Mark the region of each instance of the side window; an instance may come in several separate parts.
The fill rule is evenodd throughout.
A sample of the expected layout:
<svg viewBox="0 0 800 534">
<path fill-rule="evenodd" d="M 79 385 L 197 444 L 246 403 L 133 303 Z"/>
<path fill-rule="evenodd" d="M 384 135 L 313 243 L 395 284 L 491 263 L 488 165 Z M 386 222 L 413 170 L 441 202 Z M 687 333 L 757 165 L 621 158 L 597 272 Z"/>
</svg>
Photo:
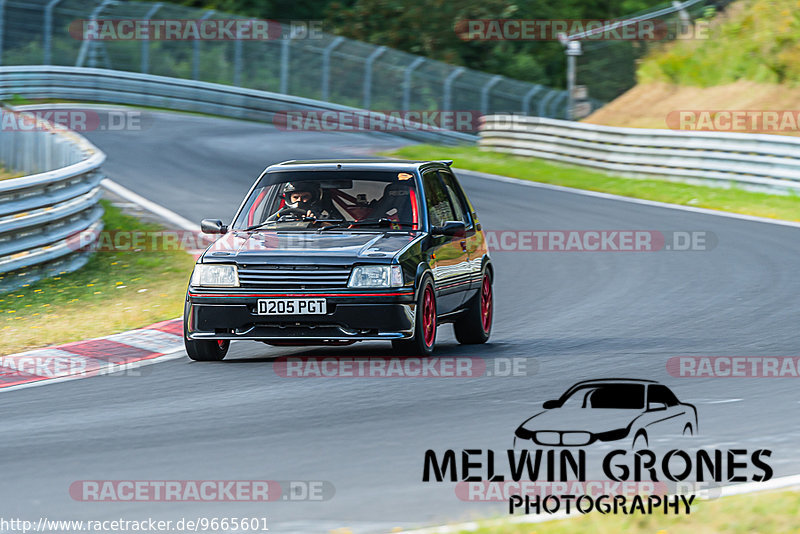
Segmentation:
<svg viewBox="0 0 800 534">
<path fill-rule="evenodd" d="M 664 403 L 668 406 L 675 406 L 679 403 L 677 398 L 675 396 L 666 386 L 658 385 L 651 385 L 649 388 L 649 398 L 648 402 L 653 402 Z"/>
<path fill-rule="evenodd" d="M 275 194 L 275 186 L 267 186 L 255 190 L 251 196 L 250 200 L 242 214 L 241 218 L 243 219 L 242 224 L 248 226 L 261 223 L 269 216 L 268 209 L 273 202 Z"/>
<path fill-rule="evenodd" d="M 455 220 L 464 222 L 468 227 L 472 224 L 468 213 L 467 205 L 462 196 L 460 189 L 456 183 L 453 175 L 448 172 L 438 171 L 441 177 L 454 211 Z"/>
<path fill-rule="evenodd" d="M 440 226 L 447 221 L 455 220 L 455 216 L 446 191 L 442 184 L 436 171 L 430 171 L 423 174 L 423 184 L 430 223 L 431 225 Z"/>
</svg>

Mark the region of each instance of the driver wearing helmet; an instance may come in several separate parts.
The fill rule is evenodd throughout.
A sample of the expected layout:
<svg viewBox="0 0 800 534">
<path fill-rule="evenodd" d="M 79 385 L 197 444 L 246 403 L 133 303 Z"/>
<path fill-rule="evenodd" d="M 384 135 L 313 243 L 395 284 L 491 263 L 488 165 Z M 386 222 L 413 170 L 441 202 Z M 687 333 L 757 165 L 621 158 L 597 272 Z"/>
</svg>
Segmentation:
<svg viewBox="0 0 800 534">
<path fill-rule="evenodd" d="M 324 205 L 323 200 L 322 190 L 316 183 L 310 182 L 299 182 L 295 183 L 287 183 L 284 188 L 282 197 L 284 201 L 284 206 L 267 219 L 273 221 L 285 216 L 293 217 L 299 219 L 304 217 L 323 218 L 328 218 L 332 213 L 332 208 L 330 209 Z"/>
</svg>

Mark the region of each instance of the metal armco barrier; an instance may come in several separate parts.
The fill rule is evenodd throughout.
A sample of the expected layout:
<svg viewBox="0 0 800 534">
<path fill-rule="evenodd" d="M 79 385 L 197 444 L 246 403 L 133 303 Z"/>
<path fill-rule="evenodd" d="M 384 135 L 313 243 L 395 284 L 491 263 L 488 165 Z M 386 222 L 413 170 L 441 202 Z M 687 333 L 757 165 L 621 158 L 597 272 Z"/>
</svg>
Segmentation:
<svg viewBox="0 0 800 534">
<path fill-rule="evenodd" d="M 0 180 L 0 293 L 8 292 L 41 279 L 80 268 L 88 261 L 88 253 L 80 250 L 81 246 L 91 244 L 102 227 L 102 207 L 98 204 L 101 194 L 99 182 L 103 178 L 100 167 L 106 156 L 80 135 L 44 121 L 32 119 L 28 124 L 36 124 L 31 130 L 0 128 L 0 165 L 13 172 L 25 174 L 22 177 Z M 10 110 L 2 109 L 2 114 L 15 113 Z"/>
<path fill-rule="evenodd" d="M 291 111 L 311 111 L 362 112 L 356 108 L 305 98 L 227 85 L 113 70 L 76 67 L 25 66 L 21 67 L 0 67 L 0 100 L 16 95 L 32 99 L 65 99 L 164 108 L 174 110 L 189 111 L 234 118 L 271 122 L 276 113 Z M 418 125 L 408 120 L 387 118 L 386 122 L 397 125 L 389 133 L 425 142 L 451 144 L 477 142 L 477 135 Z"/>
<path fill-rule="evenodd" d="M 800 191 L 800 138 L 780 135 L 678 131 L 668 130 L 613 127 L 543 118 L 502 115 L 484 116 L 479 145 L 490 150 L 540 158 L 591 167 L 627 176 L 651 176 L 682 181 L 690 181 L 736 183 L 743 187 L 771 190 L 775 192 Z"/>
</svg>

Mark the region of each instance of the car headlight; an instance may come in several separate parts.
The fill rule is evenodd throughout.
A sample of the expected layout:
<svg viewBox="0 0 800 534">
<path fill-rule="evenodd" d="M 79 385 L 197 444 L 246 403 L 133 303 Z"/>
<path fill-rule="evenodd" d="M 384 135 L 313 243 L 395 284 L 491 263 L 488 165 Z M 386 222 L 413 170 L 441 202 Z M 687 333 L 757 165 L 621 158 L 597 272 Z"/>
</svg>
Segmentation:
<svg viewBox="0 0 800 534">
<path fill-rule="evenodd" d="M 355 288 L 380 288 L 401 287 L 403 283 L 402 269 L 400 265 L 367 265 L 363 266 L 354 266 L 348 283 L 348 287 Z"/>
<path fill-rule="evenodd" d="M 236 265 L 222 264 L 197 264 L 191 279 L 191 285 L 198 287 L 240 287 Z"/>
</svg>

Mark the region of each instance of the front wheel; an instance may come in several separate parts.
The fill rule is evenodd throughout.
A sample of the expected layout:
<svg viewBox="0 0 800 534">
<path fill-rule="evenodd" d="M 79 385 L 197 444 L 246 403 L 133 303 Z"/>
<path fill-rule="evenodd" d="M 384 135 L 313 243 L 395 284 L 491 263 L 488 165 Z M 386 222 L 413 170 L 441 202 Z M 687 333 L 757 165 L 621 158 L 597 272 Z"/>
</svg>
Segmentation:
<svg viewBox="0 0 800 534">
<path fill-rule="evenodd" d="M 427 278 L 421 288 L 419 299 L 416 306 L 414 335 L 412 339 L 393 340 L 392 345 L 394 350 L 400 354 L 414 356 L 428 356 L 433 353 L 436 337 L 437 319 L 435 295 L 432 282 Z"/>
<path fill-rule="evenodd" d="M 490 273 L 486 271 L 483 276 L 479 293 L 473 297 L 467 308 L 454 323 L 454 331 L 457 341 L 462 344 L 483 344 L 490 338 L 493 316 L 493 301 L 492 278 Z"/>
<path fill-rule="evenodd" d="M 187 301 L 185 306 L 184 321 L 184 343 L 186 352 L 190 359 L 197 361 L 219 361 L 223 360 L 227 353 L 231 342 L 227 340 L 193 340 L 189 339 L 187 326 L 188 320 L 188 312 L 189 306 Z"/>
</svg>

